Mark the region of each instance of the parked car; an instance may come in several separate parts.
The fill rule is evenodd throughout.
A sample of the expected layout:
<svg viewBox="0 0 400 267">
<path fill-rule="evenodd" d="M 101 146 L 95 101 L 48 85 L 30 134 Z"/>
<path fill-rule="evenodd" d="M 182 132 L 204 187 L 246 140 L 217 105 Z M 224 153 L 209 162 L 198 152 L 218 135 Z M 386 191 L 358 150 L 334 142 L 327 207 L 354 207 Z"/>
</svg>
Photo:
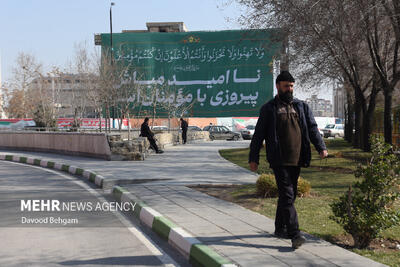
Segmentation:
<svg viewBox="0 0 400 267">
<path fill-rule="evenodd" d="M 246 140 L 247 139 L 252 139 L 255 129 L 255 126 L 253 125 L 248 125 L 246 128 L 241 130 L 241 132 L 242 138 Z"/>
<path fill-rule="evenodd" d="M 153 126 L 152 125 L 151 130 L 156 131 L 167 131 L 168 129 L 168 127 L 166 126 Z"/>
<path fill-rule="evenodd" d="M 326 137 L 344 137 L 344 125 L 342 124 L 329 124 L 323 129 L 322 130 L 325 138 Z"/>
<path fill-rule="evenodd" d="M 236 133 L 229 130 L 226 126 L 211 125 L 203 128 L 204 131 L 208 131 L 210 135 L 210 139 L 213 140 L 239 140 L 241 136 L 240 133 Z"/>
<path fill-rule="evenodd" d="M 322 136 L 320 137 L 324 137 L 324 131 L 323 133 L 322 129 L 318 128 L 319 134 Z"/>
<path fill-rule="evenodd" d="M 188 131 L 202 131 L 202 129 L 200 127 L 196 126 L 188 126 Z"/>
</svg>

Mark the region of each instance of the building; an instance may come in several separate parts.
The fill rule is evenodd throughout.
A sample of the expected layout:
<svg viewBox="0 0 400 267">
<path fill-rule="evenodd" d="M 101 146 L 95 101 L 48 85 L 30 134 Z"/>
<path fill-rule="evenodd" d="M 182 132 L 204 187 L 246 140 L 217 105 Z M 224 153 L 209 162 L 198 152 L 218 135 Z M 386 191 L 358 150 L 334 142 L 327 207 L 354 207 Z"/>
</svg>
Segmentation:
<svg viewBox="0 0 400 267">
<path fill-rule="evenodd" d="M 346 92 L 345 88 L 343 86 L 339 86 L 333 89 L 333 98 L 334 112 L 334 116 L 340 118 L 345 118 L 345 107 L 347 103 L 347 99 Z"/>
<path fill-rule="evenodd" d="M 321 99 L 317 98 L 317 95 L 312 95 L 311 98 L 307 98 L 305 101 L 310 107 L 315 117 L 333 117 L 333 113 L 331 101 L 329 100 Z"/>
<path fill-rule="evenodd" d="M 149 22 L 147 23 L 146 24 L 147 30 L 124 30 L 121 32 L 186 32 L 188 31 L 184 23 L 182 22 Z"/>
<path fill-rule="evenodd" d="M 187 32 L 188 30 L 183 22 L 149 22 L 145 24 L 147 28 L 146 30 L 122 30 L 122 33 L 139 33 L 158 32 L 164 32 L 168 33 L 175 32 Z M 95 45 L 101 45 L 101 35 L 99 34 L 95 34 Z"/>
<path fill-rule="evenodd" d="M 55 117 L 70 118 L 75 116 L 90 118 L 96 117 L 96 110 L 93 99 L 91 97 L 91 91 L 95 90 L 96 82 L 95 76 L 88 78 L 87 75 L 72 74 L 66 73 L 58 73 L 60 74 L 49 76 L 43 76 L 34 80 L 31 85 L 31 89 L 36 90 L 42 101 L 48 101 L 55 109 Z"/>
</svg>

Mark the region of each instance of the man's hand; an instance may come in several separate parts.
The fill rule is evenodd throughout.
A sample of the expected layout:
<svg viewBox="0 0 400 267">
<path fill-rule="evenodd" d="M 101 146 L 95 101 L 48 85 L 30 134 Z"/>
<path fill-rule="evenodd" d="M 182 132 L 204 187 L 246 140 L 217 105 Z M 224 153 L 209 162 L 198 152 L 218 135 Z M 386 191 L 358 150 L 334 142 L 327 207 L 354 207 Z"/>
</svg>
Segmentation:
<svg viewBox="0 0 400 267">
<path fill-rule="evenodd" d="M 250 162 L 249 164 L 250 170 L 254 172 L 257 171 L 258 167 L 258 164 L 255 162 Z"/>
<path fill-rule="evenodd" d="M 319 153 L 322 160 L 323 159 L 325 158 L 328 157 L 328 151 L 326 150 L 324 150 Z"/>
</svg>

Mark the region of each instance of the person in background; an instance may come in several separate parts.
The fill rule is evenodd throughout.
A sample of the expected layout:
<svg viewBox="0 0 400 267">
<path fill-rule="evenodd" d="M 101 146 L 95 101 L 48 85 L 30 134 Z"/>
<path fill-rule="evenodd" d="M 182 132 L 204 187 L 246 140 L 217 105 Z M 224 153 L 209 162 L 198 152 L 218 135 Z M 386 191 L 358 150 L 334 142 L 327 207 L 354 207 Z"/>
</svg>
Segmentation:
<svg viewBox="0 0 400 267">
<path fill-rule="evenodd" d="M 182 134 L 183 144 L 186 144 L 187 140 L 187 135 L 188 125 L 187 121 L 186 121 L 182 118 L 180 118 L 181 127 L 182 131 Z"/>
<path fill-rule="evenodd" d="M 157 154 L 165 153 L 164 152 L 164 151 L 159 149 L 154 138 L 154 133 L 151 131 L 149 126 L 148 125 L 149 118 L 147 116 L 144 120 L 144 121 L 141 126 L 141 131 L 140 136 L 144 137 L 148 137 L 147 138 L 150 143 L 150 147 L 154 150 L 155 150 Z"/>
<path fill-rule="evenodd" d="M 320 134 L 311 110 L 305 102 L 293 98 L 293 92 L 295 80 L 288 71 L 282 71 L 278 76 L 276 80 L 277 96 L 262 106 L 253 137 L 250 146 L 249 161 L 250 169 L 255 172 L 258 168 L 259 160 L 259 153 L 265 139 L 267 154 L 267 160 L 274 173 L 276 182 L 278 187 L 278 202 L 275 220 L 275 235 L 284 238 L 290 238 L 294 249 L 298 248 L 306 241 L 299 231 L 298 217 L 294 204 L 297 193 L 297 185 L 301 167 L 306 167 L 310 166 L 311 154 L 310 140 L 319 153 L 321 158 L 327 157 L 328 153 L 324 142 Z"/>
</svg>

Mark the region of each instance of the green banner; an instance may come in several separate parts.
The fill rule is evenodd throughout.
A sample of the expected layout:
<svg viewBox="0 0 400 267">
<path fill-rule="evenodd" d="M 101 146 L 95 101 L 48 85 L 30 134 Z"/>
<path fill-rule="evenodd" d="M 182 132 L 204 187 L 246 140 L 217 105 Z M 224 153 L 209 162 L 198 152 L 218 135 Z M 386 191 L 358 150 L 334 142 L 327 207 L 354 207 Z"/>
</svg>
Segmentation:
<svg viewBox="0 0 400 267">
<path fill-rule="evenodd" d="M 133 91 L 129 98 L 135 110 L 134 113 L 148 114 L 153 110 L 158 109 L 157 117 L 167 117 L 169 112 L 173 110 L 176 116 L 205 117 L 245 117 L 258 116 L 260 107 L 273 96 L 273 63 L 280 50 L 281 43 L 278 39 L 276 30 L 234 30 L 230 31 L 204 32 L 152 33 L 121 33 L 113 34 L 113 57 L 116 64 L 122 64 L 130 68 L 124 76 L 134 86 L 140 88 Z M 102 52 L 110 52 L 110 34 L 101 34 Z"/>
</svg>

